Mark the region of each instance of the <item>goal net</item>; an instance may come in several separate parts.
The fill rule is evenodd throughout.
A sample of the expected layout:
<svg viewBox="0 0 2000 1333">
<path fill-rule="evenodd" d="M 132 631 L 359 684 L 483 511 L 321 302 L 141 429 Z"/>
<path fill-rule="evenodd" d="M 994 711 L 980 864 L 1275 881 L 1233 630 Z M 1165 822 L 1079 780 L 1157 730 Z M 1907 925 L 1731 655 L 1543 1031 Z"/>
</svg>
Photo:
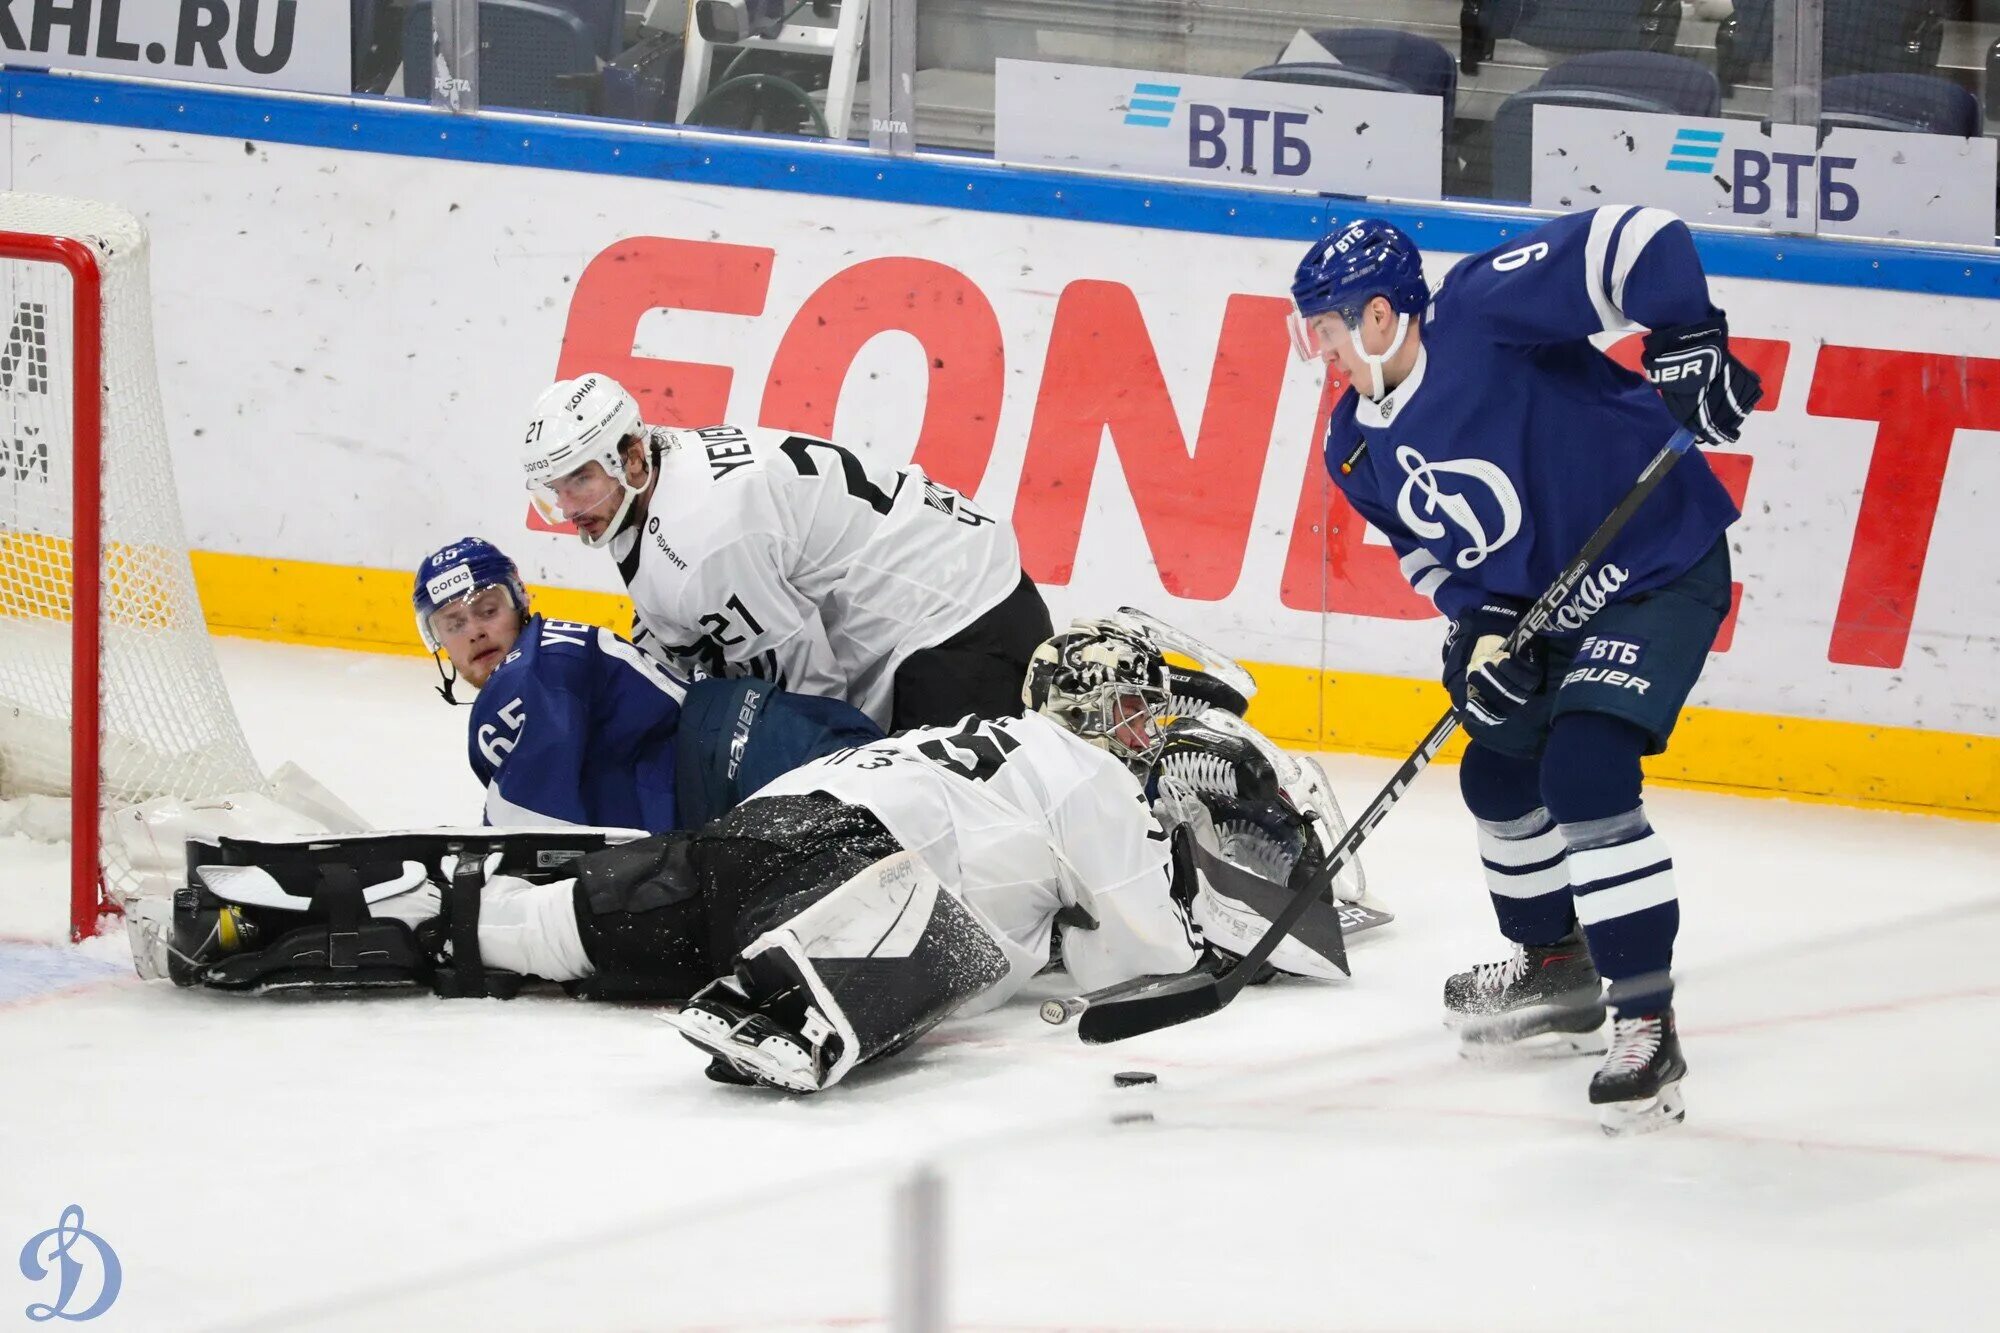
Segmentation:
<svg viewBox="0 0 2000 1333">
<path fill-rule="evenodd" d="M 224 686 L 194 587 L 156 377 L 145 231 L 135 216 L 103 203 L 0 192 L 0 529 L 0 800 L 69 799 L 71 935 L 90 935 L 125 878 L 115 854 L 100 853 L 102 820 L 117 807 L 160 796 L 188 798 L 263 788 Z"/>
</svg>

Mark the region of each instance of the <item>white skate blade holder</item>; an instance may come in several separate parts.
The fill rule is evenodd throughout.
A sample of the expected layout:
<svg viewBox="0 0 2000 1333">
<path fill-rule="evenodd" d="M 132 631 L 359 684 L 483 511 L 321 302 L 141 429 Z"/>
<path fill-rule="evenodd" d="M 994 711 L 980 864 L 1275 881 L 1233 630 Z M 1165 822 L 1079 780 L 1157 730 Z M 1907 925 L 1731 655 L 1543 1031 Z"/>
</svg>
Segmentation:
<svg viewBox="0 0 2000 1333">
<path fill-rule="evenodd" d="M 809 1056 L 803 1064 L 796 1058 L 784 1058 L 791 1052 L 766 1049 L 771 1043 L 753 1044 L 736 1039 L 731 1029 L 714 1015 L 698 1009 L 692 1012 L 680 1011 L 655 1015 L 659 1020 L 672 1027 L 697 1048 L 722 1059 L 742 1074 L 770 1086 L 792 1093 L 809 1094 L 821 1091 L 823 1086 L 811 1074 Z"/>
<path fill-rule="evenodd" d="M 1609 1137 L 1630 1137 L 1655 1132 L 1685 1120 L 1685 1110 L 1680 1088 L 1680 1079 L 1662 1086 L 1654 1097 L 1627 1102 L 1604 1103 L 1598 1107 L 1602 1132 Z"/>
</svg>

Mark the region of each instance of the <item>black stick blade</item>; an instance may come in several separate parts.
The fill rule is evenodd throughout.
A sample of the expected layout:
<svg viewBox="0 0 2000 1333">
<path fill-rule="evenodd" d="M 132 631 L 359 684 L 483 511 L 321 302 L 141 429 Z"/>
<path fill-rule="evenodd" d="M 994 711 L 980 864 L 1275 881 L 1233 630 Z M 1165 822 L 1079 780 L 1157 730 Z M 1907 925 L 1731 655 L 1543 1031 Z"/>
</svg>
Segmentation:
<svg viewBox="0 0 2000 1333">
<path fill-rule="evenodd" d="M 1078 1037 L 1087 1044 L 1108 1044 L 1197 1019 L 1217 1011 L 1227 1003 L 1219 976 L 1204 972 L 1189 973 L 1133 995 L 1102 1001 L 1086 1009 L 1078 1021 Z"/>
</svg>

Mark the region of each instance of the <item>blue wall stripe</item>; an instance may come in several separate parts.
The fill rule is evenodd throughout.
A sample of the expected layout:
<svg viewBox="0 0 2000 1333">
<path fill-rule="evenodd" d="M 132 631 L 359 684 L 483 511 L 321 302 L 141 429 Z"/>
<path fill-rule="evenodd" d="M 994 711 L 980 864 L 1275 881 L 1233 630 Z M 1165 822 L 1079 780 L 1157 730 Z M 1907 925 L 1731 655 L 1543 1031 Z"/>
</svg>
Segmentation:
<svg viewBox="0 0 2000 1333">
<path fill-rule="evenodd" d="M 1373 214 L 1402 226 L 1422 247 L 1474 253 L 1518 236 L 1542 220 L 1473 204 L 1386 205 L 1338 196 L 1308 196 L 1005 167 L 971 154 L 900 160 L 808 141 L 708 131 L 684 135 L 584 117 L 455 117 L 412 103 L 383 100 L 289 97 L 10 69 L 0 73 L 8 110 L 17 116 L 398 155 L 813 194 L 975 211 L 1149 227 L 1212 235 L 1291 240 L 1305 246 L 1341 219 Z M 1703 261 L 1710 274 L 1983 298 L 2000 297 L 2000 254 L 1990 251 L 1697 231 Z"/>
</svg>

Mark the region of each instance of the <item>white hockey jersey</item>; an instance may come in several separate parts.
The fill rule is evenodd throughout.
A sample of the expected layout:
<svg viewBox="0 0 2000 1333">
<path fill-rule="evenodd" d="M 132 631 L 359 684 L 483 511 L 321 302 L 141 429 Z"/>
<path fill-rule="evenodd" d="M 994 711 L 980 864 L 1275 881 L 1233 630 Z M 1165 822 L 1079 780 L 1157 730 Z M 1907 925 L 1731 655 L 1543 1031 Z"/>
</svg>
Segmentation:
<svg viewBox="0 0 2000 1333">
<path fill-rule="evenodd" d="M 893 471 L 869 463 L 837 444 L 783 431 L 718 426 L 652 432 L 658 478 L 645 520 L 620 533 L 609 546 L 637 609 L 635 643 L 681 672 L 757 676 L 789 690 L 843 699 L 885 727 L 890 720 L 894 672 L 911 653 L 946 640 L 1003 600 L 1023 577 L 1013 529 L 913 466 Z"/>
<path fill-rule="evenodd" d="M 820 792 L 868 809 L 999 937 L 1011 963 L 1007 977 L 958 1012 L 980 1012 L 1009 998 L 1048 962 L 1055 916 L 1067 907 L 1081 907 L 1097 928 L 1067 930 L 1063 939 L 1064 964 L 1081 989 L 1093 990 L 1143 975 L 1186 972 L 1200 957 L 1185 916 L 1171 895 L 1171 845 L 1147 806 L 1142 789 L 1120 762 L 1038 715 L 995 720 L 966 719 L 957 726 L 919 729 L 817 760 L 766 785 L 755 796 Z"/>
</svg>

